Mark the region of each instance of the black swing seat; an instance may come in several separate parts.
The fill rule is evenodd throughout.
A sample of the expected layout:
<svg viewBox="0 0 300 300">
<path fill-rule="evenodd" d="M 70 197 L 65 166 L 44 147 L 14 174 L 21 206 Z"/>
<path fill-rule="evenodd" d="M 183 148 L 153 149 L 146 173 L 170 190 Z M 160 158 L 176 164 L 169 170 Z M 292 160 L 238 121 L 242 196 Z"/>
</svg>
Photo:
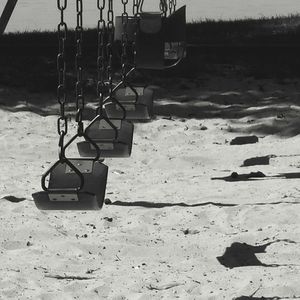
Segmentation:
<svg viewBox="0 0 300 300">
<path fill-rule="evenodd" d="M 171 15 L 167 17 L 162 16 L 161 12 L 142 12 L 137 20 L 133 17 L 129 17 L 126 28 L 128 41 L 133 42 L 135 41 L 136 48 L 135 63 L 136 68 L 141 69 L 163 70 L 177 65 L 182 59 L 186 57 L 186 5 L 177 10 Z M 124 29 L 122 22 L 122 16 L 117 16 L 115 22 L 115 40 L 121 41 Z"/>
<path fill-rule="evenodd" d="M 117 120 L 110 119 L 109 121 L 114 125 L 115 130 L 104 118 L 93 123 L 91 126 L 86 129 L 86 133 L 98 146 L 100 150 L 100 157 L 104 158 L 117 157 L 130 157 L 132 149 L 133 137 L 134 125 L 130 122 L 121 119 Z M 85 157 L 92 157 L 96 155 L 96 149 L 90 142 L 86 141 L 78 142 L 77 146 L 80 156 Z"/>
<path fill-rule="evenodd" d="M 135 86 L 133 87 L 122 87 L 117 89 L 114 94 L 114 98 L 116 98 L 126 110 L 126 120 L 135 121 L 145 121 L 150 120 L 153 115 L 153 101 L 154 91 L 147 87 L 140 86 L 140 87 Z M 110 118 L 122 118 L 123 112 L 121 108 L 115 102 L 110 102 L 105 105 L 105 111 L 109 119 Z"/>
<path fill-rule="evenodd" d="M 68 164 L 64 163 L 60 163 L 50 172 L 48 191 L 43 191 L 35 193 L 32 195 L 37 208 L 41 210 L 100 210 L 102 207 L 104 202 L 108 171 L 108 167 L 100 162 L 86 159 L 70 159 L 69 161 L 83 174 L 84 182 L 82 189 L 78 191 L 76 190 L 80 184 L 80 178 Z"/>
</svg>

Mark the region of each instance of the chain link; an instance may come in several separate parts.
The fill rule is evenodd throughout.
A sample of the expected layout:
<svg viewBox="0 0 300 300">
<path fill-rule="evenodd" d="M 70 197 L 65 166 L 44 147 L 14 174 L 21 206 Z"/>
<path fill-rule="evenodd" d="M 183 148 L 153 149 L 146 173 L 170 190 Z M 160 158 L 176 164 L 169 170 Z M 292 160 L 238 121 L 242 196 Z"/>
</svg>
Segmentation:
<svg viewBox="0 0 300 300">
<path fill-rule="evenodd" d="M 57 0 L 57 6 L 60 11 L 64 11 L 67 7 L 67 0 Z"/>
<path fill-rule="evenodd" d="M 77 78 L 75 90 L 76 100 L 76 110 L 77 108 L 76 116 L 76 120 L 78 128 L 77 129 L 80 137 L 83 133 L 83 113 L 84 107 L 83 82 L 83 70 L 82 53 L 83 31 L 83 4 L 82 0 L 76 0 L 76 9 L 77 15 L 76 22 L 77 20 L 75 31 L 76 46 L 75 65 Z"/>
<path fill-rule="evenodd" d="M 133 0 L 133 16 L 137 16 L 139 13 L 140 8 L 141 4 L 141 1 L 137 0 Z"/>
<path fill-rule="evenodd" d="M 169 13 L 170 15 L 174 13 L 176 11 L 177 1 L 178 0 L 169 0 Z"/>
<path fill-rule="evenodd" d="M 168 6 L 169 10 L 169 15 L 171 15 L 173 11 L 173 0 L 169 0 Z"/>
<path fill-rule="evenodd" d="M 58 25 L 59 52 L 57 56 L 57 66 L 58 78 L 57 95 L 57 99 L 60 106 L 60 115 L 57 121 L 57 131 L 59 135 L 59 140 L 60 154 L 64 146 L 64 138 L 68 131 L 68 122 L 67 118 L 65 114 L 65 104 L 67 99 L 66 94 L 66 59 L 65 48 L 67 37 L 67 25 L 64 20 L 64 13 L 67 7 L 67 0 L 57 0 L 57 6 L 60 13 L 60 22 Z"/>
</svg>

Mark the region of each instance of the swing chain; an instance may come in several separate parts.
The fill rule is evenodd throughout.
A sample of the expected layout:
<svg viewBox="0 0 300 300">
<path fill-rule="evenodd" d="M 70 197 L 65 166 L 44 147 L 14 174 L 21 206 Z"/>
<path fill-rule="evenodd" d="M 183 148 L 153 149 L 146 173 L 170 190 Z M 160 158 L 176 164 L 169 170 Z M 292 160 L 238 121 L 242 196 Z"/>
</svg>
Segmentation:
<svg viewBox="0 0 300 300">
<path fill-rule="evenodd" d="M 139 11 L 141 7 L 140 5 L 142 5 L 142 2 L 138 0 L 133 0 L 133 9 L 134 23 L 136 28 L 138 28 L 139 16 Z M 134 38 L 134 39 L 132 43 L 133 55 L 133 62 L 134 68 L 136 65 L 136 53 L 137 55 L 136 49 L 136 45 L 137 35 L 135 31 Z"/>
<path fill-rule="evenodd" d="M 140 2 L 139 0 L 133 0 L 133 16 L 137 16 L 139 14 Z"/>
<path fill-rule="evenodd" d="M 77 20 L 75 31 L 76 47 L 75 64 L 77 79 L 75 90 L 76 98 L 76 121 L 78 126 L 77 131 L 78 129 L 78 136 L 82 136 L 84 130 L 83 121 L 84 100 L 83 89 L 83 71 L 82 52 L 83 30 L 83 4 L 82 0 L 76 0 L 76 4 Z"/>
<path fill-rule="evenodd" d="M 99 18 L 97 28 L 97 38 L 98 36 L 97 43 L 97 96 L 99 99 L 99 104 L 97 112 L 97 114 L 102 116 L 103 114 L 103 106 L 105 86 L 105 62 L 106 58 L 105 47 L 105 30 L 106 24 L 103 15 L 105 7 L 105 0 L 97 0 L 97 7 L 99 11 Z"/>
<path fill-rule="evenodd" d="M 110 97 L 112 97 L 113 91 L 113 77 L 112 68 L 113 60 L 112 62 L 113 56 L 113 48 L 112 50 L 113 45 L 114 25 L 113 21 L 114 19 L 113 4 L 113 0 L 108 0 L 108 4 L 107 21 L 108 41 L 107 46 L 106 44 L 107 50 L 108 61 L 107 68 L 107 73 L 109 88 L 109 93 Z"/>
<path fill-rule="evenodd" d="M 164 17 L 165 17 L 167 16 L 168 8 L 167 0 L 160 0 L 160 9 L 162 12 Z"/>
<path fill-rule="evenodd" d="M 170 15 L 176 11 L 177 1 L 178 0 L 169 0 L 169 13 Z"/>
<path fill-rule="evenodd" d="M 65 12 L 64 11 L 67 7 L 67 0 L 57 0 L 57 4 L 58 8 L 61 12 Z M 62 15 L 63 17 L 63 14 Z"/>
<path fill-rule="evenodd" d="M 66 95 L 66 61 L 65 46 L 67 38 L 67 25 L 64 19 L 64 13 L 67 7 L 67 0 L 57 0 L 57 6 L 60 12 L 60 22 L 58 25 L 59 52 L 57 56 L 57 66 L 58 78 L 57 95 L 57 99 L 60 106 L 60 115 L 57 121 L 57 130 L 59 135 L 59 139 L 60 155 L 59 153 L 60 159 L 63 159 L 62 156 L 64 144 L 64 138 L 68 131 L 68 122 L 67 118 L 65 114 L 65 105 L 67 96 Z"/>
<path fill-rule="evenodd" d="M 128 39 L 127 27 L 128 23 L 128 14 L 126 10 L 126 5 L 128 4 L 128 0 L 122 0 L 123 7 L 122 20 L 123 29 L 122 36 L 122 51 L 121 58 L 122 78 L 123 83 L 126 79 L 127 70 L 126 69 L 128 63 L 127 59 Z"/>
</svg>

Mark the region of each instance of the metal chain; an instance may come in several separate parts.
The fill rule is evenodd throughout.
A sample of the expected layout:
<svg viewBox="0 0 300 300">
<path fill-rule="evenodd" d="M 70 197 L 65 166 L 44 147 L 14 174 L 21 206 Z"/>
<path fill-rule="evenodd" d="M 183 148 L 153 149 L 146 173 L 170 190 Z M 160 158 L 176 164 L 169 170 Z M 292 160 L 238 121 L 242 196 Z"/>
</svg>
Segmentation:
<svg viewBox="0 0 300 300">
<path fill-rule="evenodd" d="M 142 7 L 141 1 L 137 0 L 133 0 L 133 16 L 137 16 L 139 13 L 141 5 Z"/>
<path fill-rule="evenodd" d="M 60 116 L 57 121 L 57 129 L 59 136 L 59 144 L 60 150 L 59 155 L 61 160 L 63 159 L 62 154 L 63 156 L 64 139 L 68 131 L 68 123 L 67 118 L 65 115 L 65 104 L 67 99 L 66 94 L 66 63 L 65 46 L 67 38 L 67 25 L 64 20 L 64 13 L 67 7 L 67 0 L 57 0 L 57 6 L 60 13 L 60 22 L 58 26 L 59 52 L 57 56 L 57 66 L 58 78 L 57 95 L 57 99 L 60 106 Z"/>
<path fill-rule="evenodd" d="M 83 72 L 82 53 L 83 31 L 83 4 L 82 0 L 76 0 L 77 23 L 75 31 L 76 47 L 75 64 L 77 79 L 75 91 L 76 97 L 76 110 L 77 108 L 76 116 L 76 120 L 78 128 L 77 128 L 79 136 L 81 136 L 84 130 L 83 125 L 83 114 L 84 106 L 83 83 Z"/>
<path fill-rule="evenodd" d="M 173 0 L 173 12 L 175 12 L 177 7 L 177 0 Z"/>
<path fill-rule="evenodd" d="M 167 16 L 168 8 L 167 0 L 160 0 L 160 9 L 162 12 L 164 17 L 165 17 Z"/>
<path fill-rule="evenodd" d="M 177 1 L 175 0 L 169 0 L 169 15 L 170 15 L 176 11 L 176 9 Z"/>
<path fill-rule="evenodd" d="M 134 23 L 137 30 L 139 22 L 139 17 L 140 9 L 142 9 L 142 6 L 143 2 L 138 0 L 133 0 L 133 9 Z M 133 62 L 134 68 L 136 65 L 136 56 L 137 52 L 136 49 L 137 31 L 135 31 L 134 35 L 134 39 L 132 44 L 133 56 Z"/>
<path fill-rule="evenodd" d="M 177 1 L 178 0 L 160 0 L 159 7 L 161 11 L 166 18 L 168 12 L 168 10 L 170 15 L 176 11 Z M 134 16 L 140 12 L 142 11 L 143 3 L 144 5 L 144 0 L 133 0 L 133 14 Z"/>
<path fill-rule="evenodd" d="M 109 88 L 109 93 L 110 97 L 112 97 L 113 91 L 113 73 L 112 66 L 113 60 L 112 62 L 113 56 L 113 48 L 112 50 L 113 45 L 114 27 L 114 19 L 113 4 L 113 0 L 108 0 L 107 24 L 108 40 L 107 47 L 106 45 L 107 51 L 108 62 L 107 67 L 107 73 Z"/>
<path fill-rule="evenodd" d="M 127 31 L 128 19 L 128 14 L 126 8 L 127 3 L 128 5 L 128 0 L 122 0 L 123 7 L 122 20 L 123 29 L 122 36 L 122 51 L 121 58 L 122 78 L 123 83 L 126 79 L 127 69 L 128 62 L 127 59 L 128 59 L 127 55 L 128 45 L 128 35 Z"/>
<path fill-rule="evenodd" d="M 105 33 L 106 23 L 103 17 L 104 13 L 105 5 L 105 0 L 97 0 L 97 7 L 99 11 L 99 17 L 97 29 L 97 96 L 99 100 L 98 111 L 97 109 L 97 114 L 103 116 L 103 107 L 105 88 L 105 65 L 106 57 L 105 46 L 106 48 L 105 41 Z"/>
</svg>

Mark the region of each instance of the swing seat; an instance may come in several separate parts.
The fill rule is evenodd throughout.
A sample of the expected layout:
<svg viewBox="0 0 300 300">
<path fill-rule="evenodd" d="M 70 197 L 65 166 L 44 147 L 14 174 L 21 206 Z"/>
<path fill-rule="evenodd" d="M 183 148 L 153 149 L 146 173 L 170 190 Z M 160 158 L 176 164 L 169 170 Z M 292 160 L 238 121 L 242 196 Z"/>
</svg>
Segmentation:
<svg viewBox="0 0 300 300">
<path fill-rule="evenodd" d="M 100 150 L 100 155 L 102 158 L 123 157 L 128 157 L 131 155 L 133 139 L 133 134 L 134 128 L 133 124 L 127 121 L 123 120 L 109 120 L 115 126 L 115 130 L 104 118 L 93 123 L 91 126 L 87 128 L 86 133 L 98 146 Z M 92 157 L 96 155 L 96 149 L 90 142 L 86 141 L 78 142 L 77 146 L 80 156 L 85 157 Z M 116 131 L 117 129 L 117 137 L 116 135 Z"/>
<path fill-rule="evenodd" d="M 141 12 L 136 35 L 136 46 L 135 67 L 142 69 L 161 69 L 164 65 L 164 45 L 163 26 L 163 22 L 162 17 L 160 12 L 156 13 L 142 13 Z"/>
<path fill-rule="evenodd" d="M 137 25 L 136 18 L 132 16 L 128 16 L 126 28 L 127 37 L 127 41 L 130 42 L 134 42 L 135 38 L 135 34 L 137 30 Z M 123 31 L 124 33 L 124 27 L 122 21 L 122 16 L 116 16 L 115 21 L 115 22 L 114 41 L 122 41 Z"/>
<path fill-rule="evenodd" d="M 149 88 L 140 86 L 142 87 L 126 87 L 118 88 L 115 92 L 114 96 L 122 105 L 126 111 L 126 120 L 135 121 L 145 121 L 150 120 L 153 115 L 153 103 L 154 91 Z M 123 112 L 118 105 L 112 102 L 110 102 L 105 105 L 105 109 L 106 113 L 109 118 L 122 118 Z M 136 93 L 132 90 L 135 90 L 137 94 L 137 100 L 136 97 Z"/>
<path fill-rule="evenodd" d="M 176 61 L 186 57 L 186 48 L 185 43 L 181 42 L 167 42 L 169 43 L 165 43 L 165 49 L 164 56 L 165 60 Z"/>
<path fill-rule="evenodd" d="M 49 176 L 49 182 L 48 191 L 43 191 L 35 193 L 32 195 L 37 208 L 41 210 L 100 210 L 102 207 L 104 202 L 108 171 L 108 167 L 100 162 L 86 159 L 85 160 L 79 159 L 70 159 L 69 161 L 82 173 L 84 180 L 83 187 L 78 192 L 78 186 L 80 186 L 80 178 L 68 164 L 64 163 L 59 163 L 51 172 Z"/>
<path fill-rule="evenodd" d="M 186 35 L 185 31 L 186 25 L 186 7 L 183 6 L 168 17 L 162 17 L 160 13 L 141 13 L 137 28 L 136 39 L 136 49 L 135 64 L 137 68 L 144 69 L 161 70 L 175 66 L 186 56 Z"/>
</svg>

